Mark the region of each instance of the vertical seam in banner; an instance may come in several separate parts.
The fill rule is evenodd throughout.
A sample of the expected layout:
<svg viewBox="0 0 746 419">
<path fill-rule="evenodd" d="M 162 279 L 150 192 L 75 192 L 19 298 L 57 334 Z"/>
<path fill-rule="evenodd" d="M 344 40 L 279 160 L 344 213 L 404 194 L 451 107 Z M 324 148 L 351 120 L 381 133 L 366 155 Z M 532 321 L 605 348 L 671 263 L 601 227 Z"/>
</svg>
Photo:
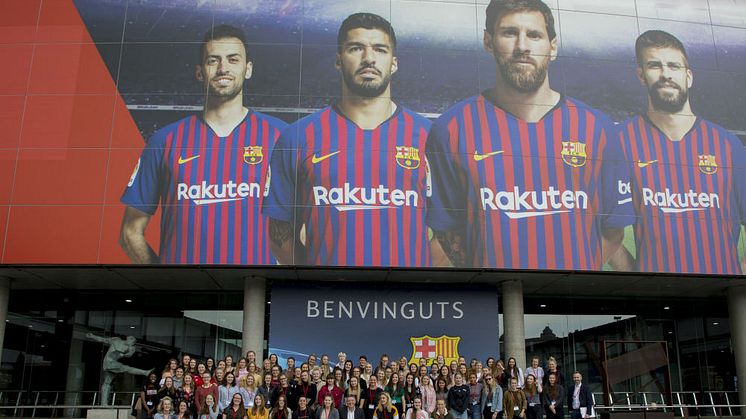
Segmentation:
<svg viewBox="0 0 746 419">
<path fill-rule="evenodd" d="M 32 72 L 35 58 L 36 46 L 36 35 L 39 26 L 43 4 L 42 0 L 38 0 L 39 6 L 36 23 L 34 30 L 34 37 L 32 41 L 32 48 L 29 63 L 29 70 L 27 75 L 25 92 L 23 102 L 23 110 L 21 114 L 20 125 L 20 130 L 18 134 L 17 143 L 16 155 L 13 169 L 11 186 L 8 198 L 8 210 L 7 210 L 2 252 L 0 255 L 0 262 L 4 261 L 10 226 L 11 210 L 13 206 L 13 196 L 15 191 L 16 179 L 16 175 L 18 170 L 21 148 L 21 140 L 23 133 L 23 128 L 27 106 Z"/>
<path fill-rule="evenodd" d="M 116 124 L 117 112 L 116 112 L 119 99 L 124 103 L 124 98 L 120 95 L 118 87 L 122 59 L 125 42 L 125 33 L 127 21 L 128 7 L 128 1 L 125 5 L 124 17 L 122 24 L 121 39 L 117 64 L 116 71 L 112 78 L 114 83 L 111 121 L 112 123 L 110 128 L 106 162 L 106 172 L 104 176 L 102 201 L 101 206 L 101 213 L 99 227 L 99 238 L 96 253 L 96 259 L 97 263 L 101 263 L 101 253 L 104 230 L 105 215 L 107 204 L 107 196 L 108 182 L 111 169 L 110 165 L 114 132 Z M 85 33 L 88 34 L 88 28 L 80 18 L 85 27 Z M 159 245 L 159 257 L 161 250 Z M 91 39 L 94 43 L 95 48 L 95 40 Z"/>
</svg>

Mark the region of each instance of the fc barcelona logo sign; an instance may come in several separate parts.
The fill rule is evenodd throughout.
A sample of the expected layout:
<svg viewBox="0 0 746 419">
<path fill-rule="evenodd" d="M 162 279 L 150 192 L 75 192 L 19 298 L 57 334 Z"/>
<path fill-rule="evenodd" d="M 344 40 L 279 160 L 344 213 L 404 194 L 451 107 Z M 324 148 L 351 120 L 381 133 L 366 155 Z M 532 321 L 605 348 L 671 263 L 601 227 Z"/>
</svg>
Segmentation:
<svg viewBox="0 0 746 419">
<path fill-rule="evenodd" d="M 243 159 L 245 163 L 253 165 L 260 164 L 263 160 L 263 154 L 261 146 L 245 146 L 244 148 Z"/>
<path fill-rule="evenodd" d="M 416 169 L 420 166 L 420 162 L 419 151 L 417 148 L 406 146 L 396 146 L 396 154 L 395 158 L 398 165 L 406 169 Z"/>
<path fill-rule="evenodd" d="M 408 363 L 418 364 L 419 359 L 425 358 L 428 365 L 440 355 L 444 357 L 446 364 L 450 364 L 450 362 L 458 360 L 459 356 L 458 349 L 458 345 L 460 341 L 461 337 L 451 337 L 444 335 L 435 339 L 427 335 L 420 337 L 410 337 L 413 349 L 412 355 Z"/>
<path fill-rule="evenodd" d="M 567 142 L 563 141 L 562 144 L 561 155 L 564 163 L 572 167 L 581 167 L 585 165 L 587 159 L 586 150 L 586 146 L 584 143 L 568 141 Z"/>
<path fill-rule="evenodd" d="M 698 166 L 700 171 L 705 174 L 711 175 L 717 172 L 718 167 L 715 155 L 698 155 Z"/>
</svg>

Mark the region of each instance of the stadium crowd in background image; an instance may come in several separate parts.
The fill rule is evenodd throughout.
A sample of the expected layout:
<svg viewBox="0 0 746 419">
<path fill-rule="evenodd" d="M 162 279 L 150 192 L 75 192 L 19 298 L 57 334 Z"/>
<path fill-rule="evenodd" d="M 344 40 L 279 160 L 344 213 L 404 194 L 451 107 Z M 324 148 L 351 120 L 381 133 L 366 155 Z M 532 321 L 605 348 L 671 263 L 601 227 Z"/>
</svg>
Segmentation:
<svg viewBox="0 0 746 419">
<path fill-rule="evenodd" d="M 283 367 L 274 353 L 260 362 L 253 350 L 235 362 L 230 354 L 217 362 L 212 358 L 198 360 L 186 354 L 179 360 L 171 359 L 161 372 L 151 372 L 143 386 L 133 408 L 139 419 L 155 418 L 242 419 L 427 419 L 539 419 L 562 419 L 568 411 L 573 419 L 594 417 L 593 404 L 589 387 L 582 383 L 582 374 L 576 371 L 566 377 L 559 369 L 555 358 L 549 357 L 545 363 L 537 356 L 531 357 L 531 365 L 523 369 L 510 357 L 507 362 L 491 357 L 484 360 L 456 358 L 447 363 L 442 354 L 433 359 L 419 358 L 416 363 L 409 363 L 406 357 L 391 359 L 385 354 L 370 363 L 366 355 L 360 355 L 356 362 L 340 351 L 336 361 L 325 355 L 310 354 L 304 362 L 289 358 Z"/>
</svg>

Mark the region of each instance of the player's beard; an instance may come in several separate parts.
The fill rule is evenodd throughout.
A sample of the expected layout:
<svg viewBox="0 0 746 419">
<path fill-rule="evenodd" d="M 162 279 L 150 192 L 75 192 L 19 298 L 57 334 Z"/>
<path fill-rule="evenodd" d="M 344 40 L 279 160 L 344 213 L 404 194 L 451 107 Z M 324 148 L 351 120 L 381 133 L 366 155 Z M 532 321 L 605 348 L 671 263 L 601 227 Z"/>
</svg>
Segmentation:
<svg viewBox="0 0 746 419">
<path fill-rule="evenodd" d="M 652 106 L 656 110 L 668 113 L 678 113 L 682 111 L 684 106 L 688 100 L 688 89 L 683 88 L 678 84 L 672 81 L 667 81 L 661 80 L 648 86 L 648 91 Z M 662 92 L 660 88 L 665 85 L 675 88 L 678 92 L 677 94 L 671 94 Z"/>
<path fill-rule="evenodd" d="M 228 101 L 236 97 L 242 93 L 243 85 L 240 81 L 244 80 L 243 77 L 233 79 L 239 81 L 239 82 L 226 87 L 218 87 L 211 81 L 207 83 L 207 96 L 208 100 L 216 100 L 222 102 Z"/>
<path fill-rule="evenodd" d="M 528 68 L 523 64 L 518 63 L 513 61 L 524 56 L 517 52 L 508 58 L 503 57 L 497 53 L 495 55 L 497 65 L 503 80 L 516 90 L 523 93 L 530 93 L 535 92 L 542 86 L 546 79 L 548 71 L 549 56 L 534 58 L 535 66 L 533 69 Z"/>
<path fill-rule="evenodd" d="M 381 96 L 389 86 L 391 78 L 391 73 L 386 73 L 373 66 L 362 66 L 361 68 L 357 69 L 355 73 L 351 73 L 342 68 L 343 81 L 350 92 L 357 96 L 365 98 L 376 98 Z M 369 68 L 373 68 L 383 75 L 379 81 L 368 81 L 356 82 L 355 77 L 357 74 Z"/>
</svg>

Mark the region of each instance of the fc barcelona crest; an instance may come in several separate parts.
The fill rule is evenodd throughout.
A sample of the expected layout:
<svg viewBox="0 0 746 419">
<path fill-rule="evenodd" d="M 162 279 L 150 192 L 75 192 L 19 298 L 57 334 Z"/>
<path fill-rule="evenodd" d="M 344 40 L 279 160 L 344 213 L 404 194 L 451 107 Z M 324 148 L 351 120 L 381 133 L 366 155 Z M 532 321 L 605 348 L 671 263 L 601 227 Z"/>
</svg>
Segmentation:
<svg viewBox="0 0 746 419">
<path fill-rule="evenodd" d="M 586 150 L 586 146 L 584 143 L 569 141 L 563 141 L 562 144 L 561 155 L 564 163 L 572 167 L 581 167 L 585 165 L 587 159 Z"/>
<path fill-rule="evenodd" d="M 244 148 L 243 159 L 245 163 L 253 165 L 259 164 L 263 161 L 263 157 L 262 146 L 245 146 Z"/>
<path fill-rule="evenodd" d="M 718 167 L 715 155 L 698 155 L 698 166 L 700 171 L 705 174 L 709 175 L 716 174 Z"/>
<path fill-rule="evenodd" d="M 457 361 L 459 357 L 458 349 L 458 345 L 460 341 L 461 337 L 452 337 L 444 335 L 435 339 L 427 335 L 420 337 L 410 337 L 413 349 L 412 355 L 408 363 L 418 364 L 419 359 L 425 358 L 428 365 L 440 355 L 444 357 L 445 363 L 448 364 L 453 361 Z"/>
<path fill-rule="evenodd" d="M 395 158 L 398 165 L 406 169 L 416 169 L 420 166 L 420 162 L 419 151 L 417 148 L 406 146 L 396 146 L 396 154 Z"/>
</svg>

